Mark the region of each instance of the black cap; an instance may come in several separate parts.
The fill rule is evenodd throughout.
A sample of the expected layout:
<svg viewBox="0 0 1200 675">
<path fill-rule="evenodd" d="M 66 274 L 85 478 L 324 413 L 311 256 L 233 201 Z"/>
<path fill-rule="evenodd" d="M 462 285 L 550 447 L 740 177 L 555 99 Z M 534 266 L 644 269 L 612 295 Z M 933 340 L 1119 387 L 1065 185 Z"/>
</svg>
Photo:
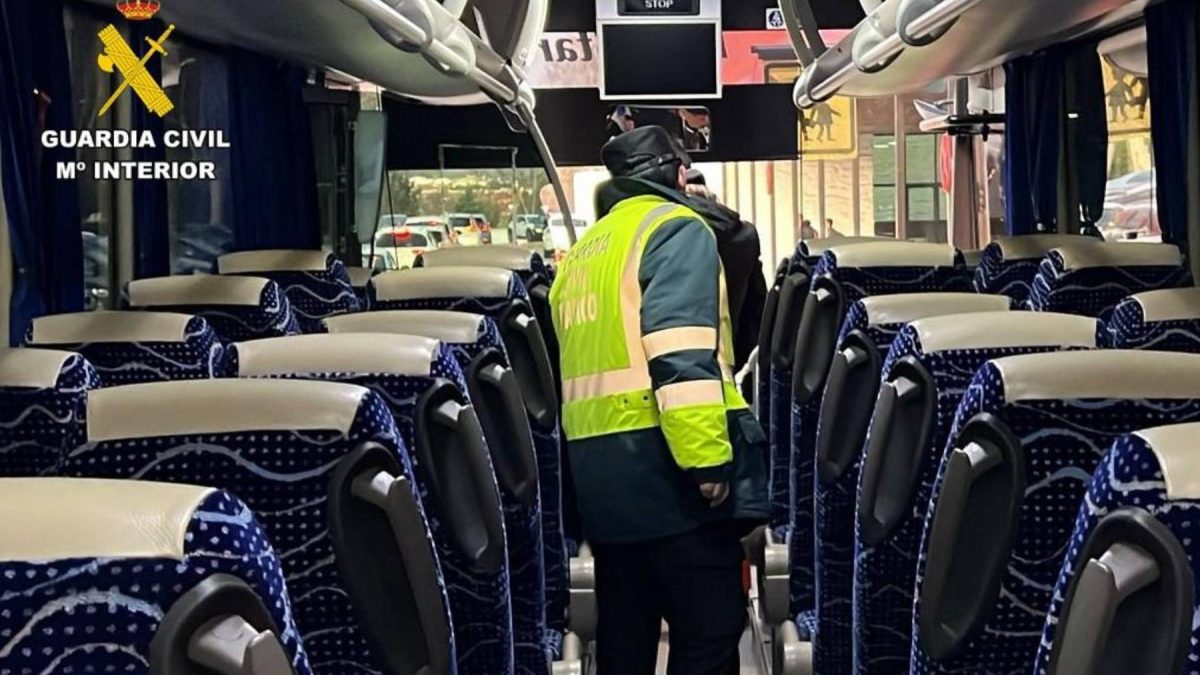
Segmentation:
<svg viewBox="0 0 1200 675">
<path fill-rule="evenodd" d="M 678 162 L 689 168 L 691 163 L 690 157 L 674 139 L 661 127 L 652 125 L 637 128 L 619 135 L 605 144 L 601 151 L 603 163 L 613 176 L 636 177 L 668 164 Z"/>
</svg>

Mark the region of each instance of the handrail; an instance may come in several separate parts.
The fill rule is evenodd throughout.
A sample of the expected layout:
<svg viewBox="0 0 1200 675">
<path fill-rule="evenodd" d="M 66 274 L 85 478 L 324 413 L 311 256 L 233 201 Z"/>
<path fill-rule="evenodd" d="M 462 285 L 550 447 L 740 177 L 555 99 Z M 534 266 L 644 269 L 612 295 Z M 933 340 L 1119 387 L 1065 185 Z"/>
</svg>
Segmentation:
<svg viewBox="0 0 1200 675">
<path fill-rule="evenodd" d="M 978 4 L 982 0 L 942 0 L 926 11 L 907 21 L 904 20 L 906 14 L 905 9 L 924 0 L 905 0 L 898 15 L 898 32 L 906 43 L 912 44 L 919 43 L 925 43 L 934 38 L 937 31 L 947 26 L 972 7 Z"/>
</svg>

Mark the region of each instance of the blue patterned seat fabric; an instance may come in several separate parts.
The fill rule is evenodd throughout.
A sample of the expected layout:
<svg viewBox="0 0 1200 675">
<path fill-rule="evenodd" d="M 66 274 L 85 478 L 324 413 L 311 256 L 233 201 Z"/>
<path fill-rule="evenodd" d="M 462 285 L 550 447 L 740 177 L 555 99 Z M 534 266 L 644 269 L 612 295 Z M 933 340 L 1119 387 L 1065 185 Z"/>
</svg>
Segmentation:
<svg viewBox="0 0 1200 675">
<path fill-rule="evenodd" d="M 1113 440 L 1135 429 L 1167 423 L 1200 420 L 1200 355 L 1135 351 L 1088 350 L 1007 357 L 986 363 L 973 378 L 960 404 L 931 498 L 918 561 L 911 671 L 914 675 L 960 673 L 1027 674 L 1036 655 L 1046 614 L 1088 480 Z M 944 657 L 934 658 L 920 626 L 942 624 L 946 618 L 922 607 L 932 533 L 950 455 L 955 453 L 956 440 L 968 423 L 986 412 L 1020 445 L 1016 453 L 1023 489 L 1016 495 L 1013 544 L 1005 559 L 996 561 L 999 586 L 983 595 L 979 623 L 956 636 Z M 938 563 L 966 575 L 965 563 L 950 552 Z M 971 561 L 971 574 L 977 576 L 989 562 Z M 980 590 L 986 592 L 986 580 L 977 578 Z M 1004 533 L 989 531 L 989 536 L 1003 538 Z M 927 625 L 921 614 L 930 611 Z"/>
<path fill-rule="evenodd" d="M 1189 283 L 1189 274 L 1178 248 L 1171 244 L 1093 242 L 1060 247 L 1051 250 L 1041 262 L 1030 293 L 1030 308 L 1039 311 L 1056 311 L 1105 318 L 1124 297 L 1146 291 L 1181 287 Z"/>
<path fill-rule="evenodd" d="M 827 481 L 819 477 L 814 481 L 815 575 L 817 631 L 813 638 L 814 672 L 820 675 L 846 673 L 852 660 L 852 621 L 851 604 L 854 564 L 854 520 L 856 511 L 859 468 L 858 453 L 840 475 Z M 965 314 L 983 312 L 1007 312 L 1011 307 L 1011 300 L 1005 296 L 970 293 L 915 293 L 864 298 L 852 304 L 840 329 L 838 351 L 849 348 L 852 340 L 865 339 L 878 357 L 874 368 L 880 368 L 894 337 L 905 324 L 925 317 L 958 314 L 964 322 L 974 321 Z M 861 428 L 854 428 L 856 411 L 830 407 L 828 401 L 820 416 L 817 438 L 823 426 L 830 425 L 836 436 L 864 439 L 867 431 L 865 415 Z M 872 393 L 877 389 L 881 370 L 871 369 Z M 847 406 L 861 405 L 856 401 L 844 400 Z M 837 416 L 826 420 L 828 414 Z"/>
<path fill-rule="evenodd" d="M 1200 288 L 1177 288 L 1139 293 L 1121 301 L 1105 323 L 1101 336 L 1101 342 L 1104 347 L 1118 349 L 1139 349 L 1193 353 L 1200 353 Z"/>
<path fill-rule="evenodd" d="M 222 344 L 214 331 L 202 317 L 170 313 L 148 312 L 116 312 L 97 311 L 41 317 L 33 322 L 27 343 L 31 347 L 61 349 L 81 353 L 96 368 L 104 386 L 221 377 L 225 375 Z"/>
<path fill-rule="evenodd" d="M 273 626 L 255 626 L 273 631 L 298 675 L 313 673 L 297 632 L 279 560 L 249 508 L 228 493 L 205 488 L 155 483 L 38 478 L 0 480 L 0 575 L 4 580 L 0 603 L 0 673 L 122 673 L 149 675 L 153 641 L 176 600 L 213 575 L 227 575 L 244 583 L 260 598 Z"/>
<path fill-rule="evenodd" d="M 449 349 L 437 341 L 425 337 L 355 333 L 310 335 L 249 342 L 232 346 L 232 360 L 240 377 L 285 377 L 339 382 L 367 387 L 388 403 L 411 459 L 447 586 L 456 642 L 472 647 L 459 652 L 458 672 L 462 675 L 512 671 L 515 649 L 521 658 L 517 672 L 544 675 L 548 661 L 544 645 L 544 600 L 540 594 L 522 603 L 522 635 L 514 636 L 514 609 L 509 588 L 509 566 L 504 558 L 494 571 L 477 565 L 460 547 L 451 522 L 441 510 L 437 469 L 422 462 L 418 439 L 421 398 L 440 385 L 450 383 L 465 400 L 466 384 L 463 372 Z M 540 563 L 540 540 L 529 541 L 527 528 L 513 531 L 509 544 L 517 546 L 527 565 L 531 556 Z M 498 489 L 490 467 L 491 495 L 445 494 L 440 499 L 470 501 L 495 506 L 497 521 L 500 517 Z M 504 550 L 503 536 L 498 546 Z"/>
<path fill-rule="evenodd" d="M 560 654 L 562 634 L 549 629 L 546 619 L 545 600 L 546 571 L 542 538 L 542 511 L 540 494 L 524 501 L 515 498 L 501 490 L 508 546 L 516 660 L 518 669 L 536 669 L 537 664 L 545 662 L 545 653 Z M 361 313 L 328 319 L 326 325 L 330 333 L 388 333 L 404 335 L 418 335 L 440 341 L 464 373 L 484 352 L 495 354 L 499 364 L 508 367 L 504 346 L 494 321 L 482 315 L 432 310 L 398 310 Z M 532 647 L 539 641 L 543 645 L 539 651 Z"/>
<path fill-rule="evenodd" d="M 904 675 L 909 669 L 913 599 L 912 590 L 917 574 L 916 562 L 931 490 L 961 397 L 977 369 L 990 359 L 1023 354 L 1095 346 L 1096 321 L 1088 318 L 1051 313 L 1015 312 L 976 313 L 967 322 L 951 315 L 918 320 L 902 328 L 889 349 L 881 371 L 886 380 L 900 362 L 914 363 L 927 373 L 934 396 L 927 435 L 918 451 L 913 482 L 901 516 L 878 542 L 869 545 L 864 539 L 861 512 L 856 510 L 853 590 L 854 668 L 855 675 Z M 866 461 L 873 435 L 881 422 L 876 418 L 859 462 L 861 467 Z M 862 495 L 865 476 L 860 474 L 857 494 Z"/>
<path fill-rule="evenodd" d="M 357 267 L 348 267 L 346 270 L 349 282 L 357 298 L 360 311 L 366 311 L 370 310 L 368 289 L 372 278 L 375 272 L 371 268 Z"/>
<path fill-rule="evenodd" d="M 1196 479 L 1193 456 L 1200 433 L 1200 424 L 1182 424 L 1147 429 L 1119 438 L 1107 452 L 1092 476 L 1075 522 L 1074 532 L 1054 590 L 1034 668 L 1033 675 L 1045 675 L 1048 671 L 1053 647 L 1057 638 L 1070 588 L 1090 537 L 1104 517 L 1123 509 L 1129 509 L 1149 515 L 1168 530 L 1188 558 L 1193 579 L 1193 597 L 1187 599 L 1193 611 L 1180 618 L 1186 621 L 1191 640 L 1184 646 L 1186 667 L 1175 672 L 1195 673 L 1200 663 L 1200 625 L 1192 617 L 1200 615 L 1200 597 L 1196 597 L 1196 571 L 1200 561 L 1200 540 L 1195 536 L 1197 511 L 1200 507 L 1200 496 L 1193 491 Z"/>
<path fill-rule="evenodd" d="M 964 292 L 970 290 L 970 282 L 957 251 L 945 245 L 888 241 L 875 243 L 861 243 L 827 249 L 813 272 L 814 285 L 822 278 L 840 288 L 842 315 L 834 318 L 834 325 L 840 327 L 850 306 L 862 298 L 879 295 L 925 292 Z M 807 401 L 802 401 L 793 394 L 791 405 L 791 535 L 789 541 L 791 614 L 815 610 L 814 579 L 813 462 L 824 381 L 822 382 Z M 813 355 L 806 345 L 797 344 L 797 354 L 802 354 L 806 362 L 793 364 L 795 368 L 808 367 L 812 362 L 821 368 L 828 366 L 832 353 Z"/>
<path fill-rule="evenodd" d="M 1050 250 L 1060 246 L 1091 243 L 1099 240 L 1087 236 L 1064 234 L 1032 234 L 998 239 L 993 241 L 986 246 L 974 271 L 974 287 L 977 292 L 1002 294 L 1013 298 L 1021 308 L 1025 308 L 1041 261 Z"/>
<path fill-rule="evenodd" d="M 0 476 L 13 477 L 47 475 L 56 471 L 65 452 L 79 443 L 84 436 L 85 407 L 89 391 L 99 388 L 99 378 L 92 366 L 80 355 L 68 352 L 37 349 L 0 349 Z"/>
<path fill-rule="evenodd" d="M 529 307 L 529 294 L 517 273 L 497 268 L 440 267 L 393 271 L 378 275 L 372 280 L 370 292 L 372 310 L 444 310 L 484 315 L 498 322 L 517 302 Z M 545 554 L 547 620 L 551 628 L 560 633 L 565 631 L 569 588 L 566 538 L 563 529 L 561 430 L 558 419 L 547 429 L 530 416 L 538 464 Z"/>
<path fill-rule="evenodd" d="M 89 398 L 87 413 L 88 442 L 68 454 L 62 474 L 75 477 L 130 478 L 209 485 L 238 495 L 251 508 L 276 547 L 293 600 L 294 617 L 315 672 L 325 675 L 356 675 L 385 669 L 359 618 L 331 532 L 330 485 L 340 463 L 366 443 L 379 443 L 418 497 L 408 455 L 387 405 L 379 396 L 362 387 L 333 383 L 227 379 L 134 385 L 97 391 Z M 436 557 L 430 542 L 428 556 Z M 421 534 L 430 541 L 427 527 Z"/>
<path fill-rule="evenodd" d="M 287 297 L 275 282 L 259 277 L 229 277 L 202 275 L 154 278 L 134 281 L 128 285 L 129 304 L 132 308 L 181 313 L 202 316 L 225 343 L 298 334 L 300 327 Z"/>
<path fill-rule="evenodd" d="M 303 333 L 321 332 L 323 318 L 339 314 L 360 311 L 360 304 L 345 265 L 333 254 L 322 251 L 296 250 L 260 250 L 232 253 L 219 257 L 217 264 L 221 275 L 245 275 L 263 277 L 275 281 L 284 291 L 295 313 Z"/>
</svg>

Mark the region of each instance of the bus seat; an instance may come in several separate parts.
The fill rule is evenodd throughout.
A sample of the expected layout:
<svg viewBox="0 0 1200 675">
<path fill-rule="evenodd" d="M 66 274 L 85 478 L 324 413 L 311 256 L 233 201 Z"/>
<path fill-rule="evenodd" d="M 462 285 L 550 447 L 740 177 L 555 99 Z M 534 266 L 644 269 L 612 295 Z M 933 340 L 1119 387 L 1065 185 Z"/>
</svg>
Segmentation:
<svg viewBox="0 0 1200 675">
<path fill-rule="evenodd" d="M 826 238 L 806 240 L 799 243 L 796 250 L 803 262 L 811 268 L 815 267 L 825 252 L 833 248 L 863 243 L 869 243 L 873 244 L 894 242 L 897 240 L 868 236 L 836 236 Z"/>
<path fill-rule="evenodd" d="M 437 267 L 394 271 L 375 276 L 371 284 L 371 305 L 374 310 L 450 310 L 484 315 L 495 320 L 505 345 L 510 363 L 519 380 L 537 452 L 543 513 L 543 540 L 547 551 L 546 572 L 547 614 L 550 627 L 561 633 L 565 630 L 568 599 L 567 546 L 563 530 L 562 465 L 558 387 L 539 323 L 532 311 L 524 284 L 516 273 L 498 268 L 470 267 Z"/>
<path fill-rule="evenodd" d="M 519 245 L 489 245 L 485 246 L 454 246 L 426 251 L 419 257 L 417 267 L 495 267 L 517 272 L 524 278 L 529 274 L 540 274 L 545 275 L 546 269 L 542 256 L 534 250 Z"/>
<path fill-rule="evenodd" d="M 103 386 L 221 377 L 225 374 L 224 351 L 220 340 L 204 318 L 185 314 L 161 312 L 93 311 L 42 317 L 34 320 L 27 341 L 28 346 L 79 352 L 96 368 Z"/>
<path fill-rule="evenodd" d="M 1032 234 L 999 238 L 985 246 L 978 265 L 974 271 L 974 287 L 977 292 L 1008 295 L 1018 302 L 1020 307 L 1024 308 L 1029 298 L 1032 284 L 1042 260 L 1049 251 L 1060 246 L 1099 242 L 1094 238 L 1082 235 L 1064 234 Z"/>
<path fill-rule="evenodd" d="M 1118 303 L 1127 296 L 1146 291 L 1180 287 L 1188 284 L 1190 276 L 1178 248 L 1171 244 L 1144 243 L 1094 242 L 1060 247 L 1051 250 L 1041 262 L 1030 293 L 1030 308 L 1039 311 L 1056 311 L 1105 318 Z"/>
<path fill-rule="evenodd" d="M 86 430 L 82 427 L 87 394 L 100 386 L 99 376 L 83 356 L 71 352 L 26 348 L 18 349 L 0 348 L 0 428 L 3 432 L 0 442 L 0 476 L 12 477 L 46 475 L 56 471 L 66 451 L 81 442 Z"/>
<path fill-rule="evenodd" d="M 375 274 L 375 270 L 367 267 L 347 267 L 346 270 L 350 284 L 358 300 L 360 311 L 368 311 L 370 308 L 369 304 L 368 289 L 371 279 Z"/>
<path fill-rule="evenodd" d="M 134 308 L 199 315 L 205 318 L 224 342 L 231 342 L 296 334 L 300 332 L 299 324 L 288 299 L 276 283 L 268 279 L 257 277 L 194 275 L 135 280 L 129 283 L 127 290 L 129 306 Z"/>
<path fill-rule="evenodd" d="M 790 594 L 792 616 L 814 609 L 813 570 L 814 533 L 813 514 L 813 463 L 822 395 L 828 371 L 833 358 L 841 325 L 850 306 L 859 299 L 872 296 L 907 293 L 969 291 L 970 284 L 959 254 L 954 248 L 940 244 L 887 241 L 833 247 L 825 252 L 813 273 L 813 280 L 798 329 L 792 361 L 791 461 L 790 476 L 791 536 L 789 540 Z"/>
<path fill-rule="evenodd" d="M 929 497 L 961 396 L 977 369 L 990 359 L 1027 353 L 1095 347 L 1097 320 L 1065 314 L 1022 312 L 986 312 L 972 314 L 967 322 L 953 315 L 920 319 L 902 328 L 887 353 L 882 370 L 884 378 L 862 450 L 854 531 L 853 610 L 854 645 L 861 673 L 907 673 L 911 645 L 912 589 L 917 573 L 916 563 Z"/>
<path fill-rule="evenodd" d="M 365 333 L 344 333 L 287 337 L 234 344 L 232 357 L 239 377 L 281 377 L 342 382 L 369 388 L 387 402 L 410 455 L 447 587 L 456 643 L 472 646 L 459 652 L 458 673 L 508 672 L 512 667 L 514 647 L 521 658 L 517 669 L 535 673 L 545 669 L 544 632 L 544 599 L 542 593 L 540 531 L 530 532 L 526 524 L 538 514 L 520 511 L 524 520 L 506 531 L 496 476 L 476 410 L 466 395 L 466 382 L 457 361 L 439 341 L 423 337 Z M 532 586 L 524 585 L 519 590 L 535 595 L 521 597 L 519 605 L 509 591 L 509 571 L 531 567 L 538 573 Z M 536 464 L 528 466 L 528 486 L 536 497 Z"/>
<path fill-rule="evenodd" d="M 329 316 L 361 310 L 359 302 L 344 264 L 333 254 L 322 251 L 298 250 L 258 250 L 232 253 L 221 256 L 217 259 L 218 272 L 222 275 L 257 276 L 273 280 L 283 289 L 295 313 L 302 332 L 308 333 L 319 332 L 322 327 L 321 320 Z"/>
<path fill-rule="evenodd" d="M 1196 605 L 1196 573 L 1200 566 L 1200 541 L 1195 536 L 1196 513 L 1200 511 L 1200 470 L 1196 444 L 1200 434 L 1200 424 L 1184 424 L 1144 429 L 1117 440 L 1105 455 L 1087 487 L 1087 500 L 1080 510 L 1065 561 L 1056 585 L 1033 673 L 1083 672 L 1098 675 L 1133 673 L 1141 675 L 1173 675 L 1191 670 L 1200 656 L 1193 616 Z"/>
<path fill-rule="evenodd" d="M 983 255 L 983 249 L 973 249 L 971 250 L 963 250 L 962 252 L 964 265 L 969 273 L 973 275 L 975 271 L 979 268 Z"/>
<path fill-rule="evenodd" d="M 445 590 L 408 454 L 385 402 L 366 388 L 337 383 L 257 379 L 225 379 L 132 385 L 95 391 L 87 403 L 88 443 L 70 452 L 64 463 L 64 475 L 203 483 L 238 495 L 254 511 L 277 550 L 294 600 L 292 607 L 307 653 L 323 674 L 354 675 L 365 671 L 449 674 L 454 670 L 454 645 Z"/>
<path fill-rule="evenodd" d="M 0 671 L 7 673 L 212 673 L 220 675 L 311 675 L 312 670 L 297 631 L 280 563 L 267 537 L 247 507 L 227 492 L 199 487 L 148 482 L 46 478 L 0 478 L 0 567 L 5 591 L 0 598 L 0 633 L 6 642 L 0 650 Z"/>
<path fill-rule="evenodd" d="M 911 671 L 915 675 L 956 672 L 1028 672 L 1040 644 L 1042 626 L 1087 483 L 1107 447 L 1120 435 L 1157 423 L 1200 421 L 1200 355 L 1142 351 L 1088 350 L 1004 357 L 982 365 L 964 394 L 931 498 L 918 564 Z"/>
<path fill-rule="evenodd" d="M 1133 295 L 1120 302 L 1107 321 L 1101 334 L 1103 347 L 1119 349 L 1141 349 L 1195 353 L 1200 353 L 1200 289 L 1191 287 L 1150 291 Z"/>
<path fill-rule="evenodd" d="M 361 332 L 419 335 L 441 341 L 455 357 L 466 378 L 469 395 L 474 403 L 495 461 L 496 448 L 503 448 L 508 457 L 497 463 L 502 497 L 506 502 L 506 528 L 509 533 L 510 557 L 515 557 L 512 534 L 515 528 L 532 525 L 541 530 L 541 498 L 539 494 L 523 496 L 523 480 L 516 478 L 525 472 L 518 467 L 536 465 L 536 455 L 516 373 L 510 368 L 505 348 L 494 320 L 482 315 L 434 310 L 394 310 L 361 313 L 326 319 L 327 329 L 333 334 Z M 514 604 L 522 598 L 544 593 L 545 566 L 553 557 L 546 554 L 543 541 L 542 563 L 534 565 L 510 565 Z M 591 604 L 595 586 L 572 574 L 570 582 L 571 612 L 571 630 L 587 641 L 593 637 L 590 631 L 579 629 L 593 623 L 577 605 Z M 553 653 L 560 654 L 562 634 L 549 629 L 547 638 Z M 537 511 L 537 516 L 521 516 L 522 506 Z M 514 466 L 511 475 L 505 476 L 504 465 Z"/>
<path fill-rule="evenodd" d="M 893 339 L 905 324 L 926 317 L 957 314 L 962 322 L 974 321 L 973 312 L 1007 312 L 1013 302 L 1006 296 L 969 293 L 916 293 L 863 298 L 852 305 L 841 328 L 820 411 L 814 461 L 815 585 L 816 590 L 815 609 L 818 622 L 813 648 L 815 670 L 824 673 L 841 672 L 852 659 L 851 601 L 854 560 L 854 515 L 856 510 L 860 455 L 880 388 L 881 370 Z"/>
</svg>

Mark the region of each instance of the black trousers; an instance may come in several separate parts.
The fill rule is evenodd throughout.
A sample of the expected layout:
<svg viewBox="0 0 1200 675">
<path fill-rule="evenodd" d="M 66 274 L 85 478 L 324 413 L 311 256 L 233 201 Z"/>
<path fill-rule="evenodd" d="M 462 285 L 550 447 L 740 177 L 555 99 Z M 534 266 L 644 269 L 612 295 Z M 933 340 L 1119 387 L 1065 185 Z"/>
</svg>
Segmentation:
<svg viewBox="0 0 1200 675">
<path fill-rule="evenodd" d="M 669 626 L 669 675 L 737 675 L 739 671 L 738 645 L 747 621 L 747 599 L 742 580 L 743 552 L 737 530 L 723 526 L 709 526 L 665 539 L 627 544 L 594 545 L 598 609 L 597 650 L 598 675 L 654 675 L 663 619 Z"/>
</svg>

